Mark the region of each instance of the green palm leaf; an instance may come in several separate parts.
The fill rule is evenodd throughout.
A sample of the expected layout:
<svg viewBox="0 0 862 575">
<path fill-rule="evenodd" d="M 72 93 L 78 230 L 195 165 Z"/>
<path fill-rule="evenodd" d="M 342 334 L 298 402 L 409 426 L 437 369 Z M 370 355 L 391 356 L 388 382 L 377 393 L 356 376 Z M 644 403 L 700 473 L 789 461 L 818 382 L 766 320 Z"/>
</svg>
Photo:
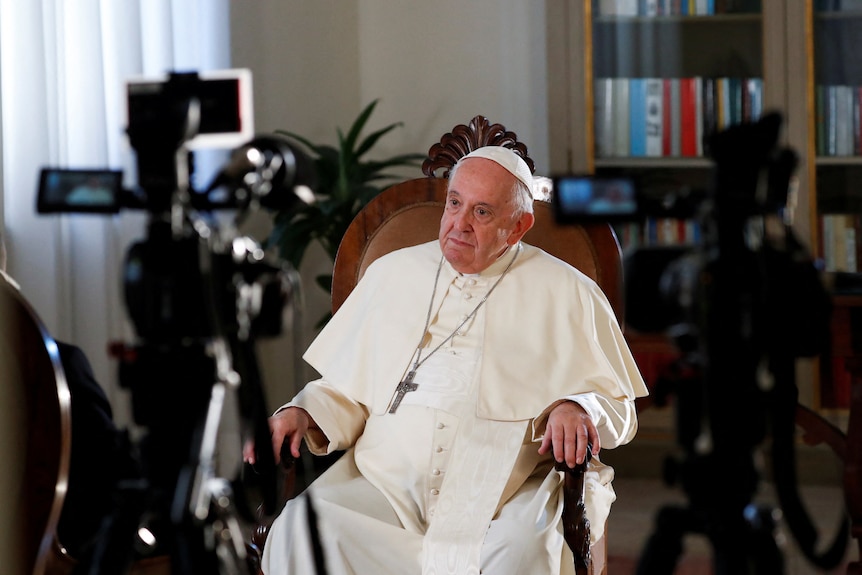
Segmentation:
<svg viewBox="0 0 862 575">
<path fill-rule="evenodd" d="M 362 133 L 379 100 L 374 100 L 363 108 L 346 133 L 337 127 L 337 146 L 315 143 L 300 135 L 286 130 L 276 130 L 276 133 L 298 142 L 313 156 L 318 185 L 315 191 L 319 198 L 315 204 L 309 205 L 299 202 L 275 215 L 272 230 L 265 243 L 266 248 L 276 246 L 280 255 L 298 270 L 311 243 L 317 240 L 333 261 L 341 240 L 350 223 L 359 211 L 398 177 L 388 171 L 393 168 L 418 166 L 424 155 L 413 153 L 399 154 L 388 158 L 363 161 L 363 156 L 373 149 L 384 136 L 404 124 L 397 122 L 377 130 L 362 138 Z M 317 277 L 317 284 L 324 290 L 331 291 L 331 274 Z M 329 319 L 328 313 L 321 321 L 320 326 Z"/>
</svg>

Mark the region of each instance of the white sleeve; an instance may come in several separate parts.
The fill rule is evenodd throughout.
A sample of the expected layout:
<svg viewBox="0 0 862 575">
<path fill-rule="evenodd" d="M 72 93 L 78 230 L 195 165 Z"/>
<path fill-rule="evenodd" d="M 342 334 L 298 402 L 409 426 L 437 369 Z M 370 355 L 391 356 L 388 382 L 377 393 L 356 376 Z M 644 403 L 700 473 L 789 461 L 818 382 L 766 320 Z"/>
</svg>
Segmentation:
<svg viewBox="0 0 862 575">
<path fill-rule="evenodd" d="M 311 452 L 317 455 L 326 454 L 352 446 L 363 431 L 369 413 L 366 407 L 352 400 L 322 379 L 310 382 L 288 403 L 278 409 L 276 413 L 288 407 L 300 407 L 310 415 L 320 429 L 309 430 L 305 438 Z"/>
</svg>

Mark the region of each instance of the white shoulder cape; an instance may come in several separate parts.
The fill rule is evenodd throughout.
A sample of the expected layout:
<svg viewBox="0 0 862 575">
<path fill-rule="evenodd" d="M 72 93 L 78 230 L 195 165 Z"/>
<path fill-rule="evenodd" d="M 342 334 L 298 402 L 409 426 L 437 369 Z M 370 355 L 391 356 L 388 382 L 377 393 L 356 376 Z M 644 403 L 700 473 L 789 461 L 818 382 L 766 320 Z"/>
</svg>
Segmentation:
<svg viewBox="0 0 862 575">
<path fill-rule="evenodd" d="M 598 285 L 575 268 L 537 248 L 522 243 L 524 250 L 485 304 L 486 329 L 479 376 L 480 388 L 477 416 L 488 419 L 511 421 L 532 419 L 558 399 L 582 393 L 595 392 L 615 399 L 633 399 L 648 393 L 610 305 Z M 304 358 L 331 385 L 375 414 L 385 413 L 398 382 L 404 377 L 422 332 L 441 253 L 437 240 L 390 253 L 372 263 L 353 292 L 305 353 Z M 444 264 L 434 301 L 439 305 L 455 271 Z"/>
</svg>

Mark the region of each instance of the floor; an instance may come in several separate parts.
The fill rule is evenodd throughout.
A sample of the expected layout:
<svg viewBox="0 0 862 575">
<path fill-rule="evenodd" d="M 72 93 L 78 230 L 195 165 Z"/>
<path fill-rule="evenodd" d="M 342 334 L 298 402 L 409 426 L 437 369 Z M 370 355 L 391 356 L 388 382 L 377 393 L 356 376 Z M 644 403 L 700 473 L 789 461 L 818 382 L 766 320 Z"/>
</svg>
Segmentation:
<svg viewBox="0 0 862 575">
<path fill-rule="evenodd" d="M 645 478 L 627 478 L 618 476 L 614 483 L 617 499 L 612 509 L 608 525 L 608 575 L 627 575 L 636 573 L 637 563 L 646 541 L 653 530 L 653 523 L 657 512 L 664 506 L 672 504 L 686 504 L 686 499 L 680 490 L 666 487 L 659 479 Z M 804 502 L 818 528 L 819 540 L 831 542 L 837 529 L 843 502 L 840 488 L 835 485 L 804 485 L 801 490 Z M 675 575 L 707 575 L 712 573 L 710 546 L 702 537 L 692 536 L 686 538 L 684 552 L 674 571 Z M 798 550 L 791 535 L 782 527 L 778 535 L 784 558 L 786 575 L 811 575 L 825 573 L 834 574 L 846 572 L 846 562 L 858 558 L 858 554 L 848 550 L 844 564 L 840 568 L 827 572 L 819 571 L 807 562 Z M 764 485 L 757 501 L 775 508 L 775 500 L 769 485 Z"/>
</svg>

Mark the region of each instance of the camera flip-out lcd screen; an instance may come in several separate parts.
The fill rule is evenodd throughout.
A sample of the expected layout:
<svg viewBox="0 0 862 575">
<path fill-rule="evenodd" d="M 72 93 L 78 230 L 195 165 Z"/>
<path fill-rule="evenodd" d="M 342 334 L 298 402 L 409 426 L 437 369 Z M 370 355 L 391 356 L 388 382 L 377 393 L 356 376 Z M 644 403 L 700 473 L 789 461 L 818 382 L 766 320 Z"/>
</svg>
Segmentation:
<svg viewBox="0 0 862 575">
<path fill-rule="evenodd" d="M 635 184 L 632 179 L 619 177 L 610 178 L 571 175 L 553 178 L 553 199 L 557 220 L 562 223 L 588 221 L 615 221 L 636 219 L 639 214 L 639 208 Z"/>
<path fill-rule="evenodd" d="M 110 170 L 60 169 L 45 168 L 41 170 L 37 200 L 37 213 L 117 213 L 120 209 L 120 197 L 122 190 L 122 172 Z"/>
</svg>

